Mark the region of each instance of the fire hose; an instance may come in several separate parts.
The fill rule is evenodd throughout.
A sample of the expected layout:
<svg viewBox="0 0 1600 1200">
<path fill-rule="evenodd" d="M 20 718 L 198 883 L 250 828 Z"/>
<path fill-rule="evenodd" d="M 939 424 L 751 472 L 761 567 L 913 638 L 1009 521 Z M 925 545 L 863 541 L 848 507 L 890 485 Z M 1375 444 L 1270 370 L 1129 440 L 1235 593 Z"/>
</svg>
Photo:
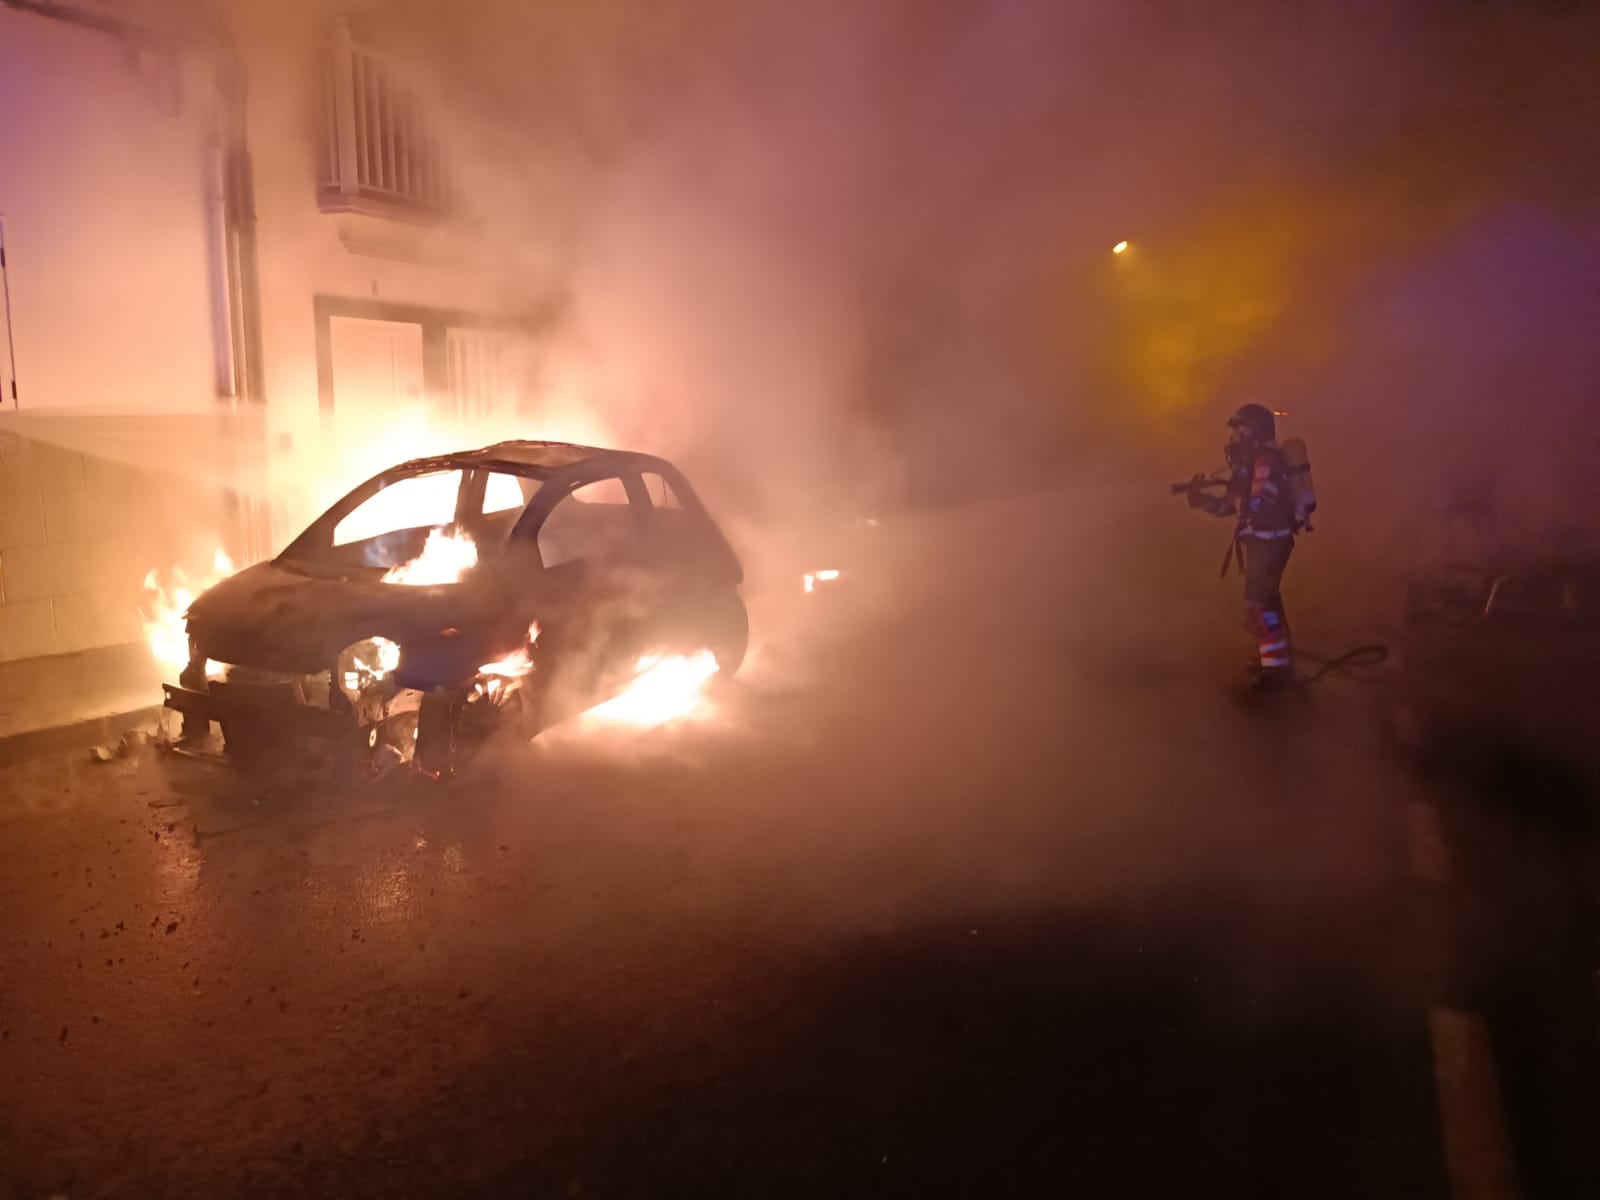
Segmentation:
<svg viewBox="0 0 1600 1200">
<path fill-rule="evenodd" d="M 1313 673 L 1298 677 L 1296 682 L 1304 684 L 1315 683 L 1334 671 L 1349 667 L 1374 666 L 1384 663 L 1389 658 L 1389 647 L 1382 643 L 1371 643 L 1358 646 L 1330 658 L 1326 658 L 1301 652 L 1299 657 L 1321 665 Z"/>
<path fill-rule="evenodd" d="M 1296 682 L 1302 684 L 1316 683 L 1335 671 L 1353 667 L 1377 666 L 1388 660 L 1390 650 L 1385 643 L 1369 643 L 1354 647 L 1330 658 L 1300 652 L 1299 657 L 1320 665 L 1312 673 L 1297 676 Z M 1210 476 L 1198 475 L 1186 482 L 1170 484 L 1172 495 L 1190 494 L 1207 489 L 1226 486 L 1229 481 L 1218 472 Z M 1229 554 L 1224 560 L 1223 574 L 1236 551 L 1235 544 L 1230 542 Z"/>
</svg>

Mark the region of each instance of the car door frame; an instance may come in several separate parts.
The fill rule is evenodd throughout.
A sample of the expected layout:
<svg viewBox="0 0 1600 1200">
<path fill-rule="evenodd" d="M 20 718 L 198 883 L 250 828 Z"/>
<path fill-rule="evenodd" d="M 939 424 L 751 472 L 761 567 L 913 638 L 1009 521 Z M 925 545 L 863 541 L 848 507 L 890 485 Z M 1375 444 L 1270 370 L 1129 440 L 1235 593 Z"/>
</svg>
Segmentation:
<svg viewBox="0 0 1600 1200">
<path fill-rule="evenodd" d="M 577 489 L 613 478 L 622 480 L 634 531 L 642 539 L 648 535 L 649 500 L 636 463 L 612 459 L 586 462 L 544 477 L 540 489 L 511 530 L 507 545 L 517 559 L 529 562 L 535 577 L 551 577 L 565 565 L 547 566 L 537 540 L 549 515 Z M 586 622 L 598 582 L 591 574 L 574 575 L 571 593 L 558 586 L 551 590 L 535 585 L 532 592 L 541 602 L 553 604 L 555 612 L 546 611 L 555 623 L 540 640 L 546 656 L 557 656 L 546 675 L 547 686 L 559 679 L 563 694 L 585 694 L 593 687 L 602 685 L 602 678 L 612 672 L 612 664 L 604 657 L 597 660 L 580 650 L 572 666 L 583 674 L 577 677 L 566 675 L 565 656 L 587 643 Z M 648 565 L 637 563 L 632 569 L 654 576 Z M 659 591 L 658 581 L 652 580 L 651 591 Z"/>
<path fill-rule="evenodd" d="M 556 506 L 569 498 L 579 488 L 611 478 L 621 479 L 629 504 L 630 520 L 641 534 L 646 530 L 650 511 L 650 501 L 642 481 L 638 464 L 601 460 L 592 460 L 546 477 L 537 493 L 518 519 L 508 538 L 508 543 L 522 542 L 533 546 L 535 555 L 542 569 L 549 570 L 538 547 L 538 535 Z"/>
</svg>

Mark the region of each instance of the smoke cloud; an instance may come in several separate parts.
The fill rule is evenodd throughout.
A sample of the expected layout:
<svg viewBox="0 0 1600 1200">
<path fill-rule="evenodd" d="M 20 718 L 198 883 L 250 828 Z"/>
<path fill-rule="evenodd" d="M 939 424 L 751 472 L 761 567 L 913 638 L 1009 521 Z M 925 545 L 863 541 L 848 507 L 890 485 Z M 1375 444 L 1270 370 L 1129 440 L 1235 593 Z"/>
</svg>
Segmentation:
<svg viewBox="0 0 1600 1200">
<path fill-rule="evenodd" d="M 1597 164 L 1586 83 L 1597 45 L 1596 19 L 1581 4 L 1283 4 L 1249 0 L 1204 10 L 1163 0 L 1002 0 L 992 3 L 599 2 L 580 6 L 499 1 L 257 4 L 233 0 L 210 6 L 249 64 L 254 103 L 303 115 L 278 125 L 311 146 L 316 112 L 300 84 L 334 17 L 417 65 L 439 112 L 484 260 L 470 268 L 503 311 L 537 314 L 537 350 L 524 378 L 524 408 L 505 428 L 452 430 L 451 437 L 574 432 L 675 456 L 721 507 L 759 524 L 837 504 L 843 513 L 978 497 L 1053 483 L 1152 488 L 1213 463 L 1223 415 L 1245 399 L 1267 399 L 1310 441 L 1333 527 L 1324 562 L 1411 555 L 1456 497 L 1492 486 L 1497 536 L 1545 537 L 1553 521 L 1577 516 L 1565 490 L 1591 456 L 1594 348 Z M 382 430 L 319 456 L 317 429 L 283 430 L 272 415 L 250 439 L 283 468 L 240 485 L 281 490 L 303 472 L 327 483 L 391 442 Z"/>
<path fill-rule="evenodd" d="M 496 241 L 516 248 L 529 302 L 554 290 L 562 301 L 548 361 L 619 437 L 709 462 L 751 502 L 814 496 L 819 480 L 914 494 L 970 493 L 1073 470 L 1104 478 L 1107 455 L 1135 472 L 1164 450 L 1192 457 L 1237 401 L 1264 394 L 1306 421 L 1329 480 L 1359 477 L 1376 441 L 1419 455 L 1418 434 L 1464 427 L 1453 379 L 1516 370 L 1570 422 L 1585 414 L 1554 396 L 1582 374 L 1592 314 L 1578 295 L 1533 308 L 1504 301 L 1519 290 L 1552 297 L 1552 252 L 1570 264 L 1593 242 L 1591 105 L 1580 90 L 1595 24 L 1574 7 L 1236 4 L 1202 19 L 1178 4 L 1012 2 L 980 5 L 604 4 L 574 15 L 562 6 L 393 4 L 374 8 L 390 35 L 425 59 L 465 141 L 479 214 Z M 1538 342 L 1570 347 L 1553 357 L 1506 333 L 1527 326 L 1539 311 Z M 1371 376 L 1377 358 L 1411 360 L 1392 385 Z M 1457 299 L 1437 306 L 1422 296 L 1430 286 Z M 1492 251 L 1523 236 L 1535 252 Z"/>
</svg>

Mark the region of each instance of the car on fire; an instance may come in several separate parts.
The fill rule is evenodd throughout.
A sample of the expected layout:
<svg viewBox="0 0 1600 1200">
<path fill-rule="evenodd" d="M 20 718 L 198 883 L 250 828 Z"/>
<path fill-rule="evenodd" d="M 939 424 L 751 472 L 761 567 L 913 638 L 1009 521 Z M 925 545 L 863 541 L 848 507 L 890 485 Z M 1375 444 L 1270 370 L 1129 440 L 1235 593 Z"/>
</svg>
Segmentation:
<svg viewBox="0 0 1600 1200">
<path fill-rule="evenodd" d="M 240 571 L 197 596 L 187 611 L 188 661 L 175 684 L 165 685 L 166 706 L 183 714 L 179 746 L 201 745 L 218 725 L 227 757 L 258 762 L 279 760 L 291 746 L 320 747 L 323 756 L 370 769 L 404 761 L 438 777 L 498 730 L 528 737 L 619 692 L 647 664 L 667 655 L 692 656 L 726 678 L 739 670 L 750 636 L 739 560 L 682 473 L 661 457 L 546 441 L 507 441 L 477 449 L 413 460 L 379 473 L 336 502 L 275 558 Z"/>
</svg>

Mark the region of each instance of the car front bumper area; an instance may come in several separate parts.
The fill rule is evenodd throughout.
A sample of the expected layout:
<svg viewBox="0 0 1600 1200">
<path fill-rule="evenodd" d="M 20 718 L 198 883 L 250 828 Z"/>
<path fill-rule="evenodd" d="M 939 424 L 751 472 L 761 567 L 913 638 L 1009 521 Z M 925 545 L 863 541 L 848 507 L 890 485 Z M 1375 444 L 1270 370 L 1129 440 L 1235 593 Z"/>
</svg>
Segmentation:
<svg viewBox="0 0 1600 1200">
<path fill-rule="evenodd" d="M 208 661 L 197 656 L 178 684 L 164 684 L 164 707 L 180 714 L 181 728 L 173 749 L 191 756 L 213 757 L 219 749 L 230 760 L 278 761 L 308 752 L 312 760 L 352 757 L 373 766 L 411 758 L 420 695 L 384 679 L 372 681 L 353 697 L 332 685 L 332 672 L 301 676 L 217 664 L 221 677 L 207 676 Z M 221 734 L 220 746 L 213 740 L 213 728 Z"/>
<path fill-rule="evenodd" d="M 165 707 L 178 712 L 184 716 L 184 740 L 196 740 L 209 732 L 208 726 L 214 721 L 225 730 L 236 723 L 273 727 L 283 734 L 328 739 L 351 737 L 361 731 L 362 723 L 354 709 L 338 710 L 301 703 L 287 688 L 256 685 L 231 685 L 225 681 L 209 681 L 204 690 L 164 683 Z"/>
</svg>

